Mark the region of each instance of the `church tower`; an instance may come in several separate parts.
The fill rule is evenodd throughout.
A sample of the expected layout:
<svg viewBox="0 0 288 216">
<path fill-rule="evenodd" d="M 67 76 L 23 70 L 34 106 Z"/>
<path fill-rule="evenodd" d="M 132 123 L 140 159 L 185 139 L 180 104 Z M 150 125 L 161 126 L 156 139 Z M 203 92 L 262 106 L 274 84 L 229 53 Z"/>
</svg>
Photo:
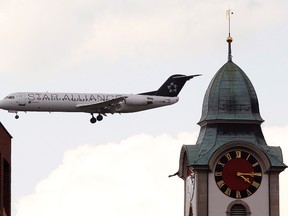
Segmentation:
<svg viewBox="0 0 288 216">
<path fill-rule="evenodd" d="M 11 140 L 11 136 L 2 124 L 0 122 L 0 216 L 11 216 Z"/>
<path fill-rule="evenodd" d="M 261 127 L 263 120 L 260 115 L 257 96 L 254 88 L 251 82 L 243 70 L 232 61 L 231 48 L 232 38 L 229 33 L 227 40 L 228 44 L 228 61 L 220 68 L 211 81 L 206 91 L 203 103 L 202 114 L 199 124 L 201 128 L 196 145 L 183 145 L 181 150 L 178 176 L 184 180 L 185 188 L 185 200 L 184 215 L 187 216 L 237 216 L 247 216 L 251 215 L 272 216 L 279 216 L 279 174 L 287 167 L 283 162 L 281 147 L 268 146 L 264 138 Z"/>
</svg>

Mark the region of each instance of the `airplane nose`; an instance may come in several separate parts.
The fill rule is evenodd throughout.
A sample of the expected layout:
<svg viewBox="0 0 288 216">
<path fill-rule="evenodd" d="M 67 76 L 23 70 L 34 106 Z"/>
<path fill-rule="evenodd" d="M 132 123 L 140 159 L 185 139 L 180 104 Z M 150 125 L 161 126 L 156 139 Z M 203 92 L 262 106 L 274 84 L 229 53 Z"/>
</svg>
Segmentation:
<svg viewBox="0 0 288 216">
<path fill-rule="evenodd" d="M 3 109 L 3 100 L 0 100 L 0 108 Z"/>
<path fill-rule="evenodd" d="M 3 100 L 0 100 L 0 109 L 7 109 L 7 104 L 8 106 L 7 101 Z"/>
</svg>

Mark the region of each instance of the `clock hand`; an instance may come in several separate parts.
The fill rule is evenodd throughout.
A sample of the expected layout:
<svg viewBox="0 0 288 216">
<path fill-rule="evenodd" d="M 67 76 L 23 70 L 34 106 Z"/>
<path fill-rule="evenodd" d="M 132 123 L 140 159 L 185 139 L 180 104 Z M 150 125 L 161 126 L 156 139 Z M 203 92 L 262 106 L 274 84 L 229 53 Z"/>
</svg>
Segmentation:
<svg viewBox="0 0 288 216">
<path fill-rule="evenodd" d="M 251 184 L 250 180 L 247 178 L 243 176 L 240 176 L 244 181 L 250 184 Z"/>
<path fill-rule="evenodd" d="M 250 184 L 251 184 L 250 180 L 242 175 L 244 174 L 240 172 L 237 172 L 237 176 L 241 177 L 244 181 Z"/>
<path fill-rule="evenodd" d="M 249 173 L 245 173 L 237 172 L 237 176 L 247 175 L 252 177 L 257 176 L 262 176 L 262 174 L 260 173 L 255 173 L 253 172 Z"/>
</svg>

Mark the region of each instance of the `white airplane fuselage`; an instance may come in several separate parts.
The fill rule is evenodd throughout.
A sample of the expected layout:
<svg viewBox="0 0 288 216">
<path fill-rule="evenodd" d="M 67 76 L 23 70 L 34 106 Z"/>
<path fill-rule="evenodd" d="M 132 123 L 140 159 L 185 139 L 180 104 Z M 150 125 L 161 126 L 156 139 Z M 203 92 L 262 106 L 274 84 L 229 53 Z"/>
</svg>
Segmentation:
<svg viewBox="0 0 288 216">
<path fill-rule="evenodd" d="M 18 93 L 13 93 L 5 97 L 0 103 L 0 107 L 11 112 L 25 111 L 48 112 L 76 112 L 99 113 L 103 114 L 108 113 L 125 113 L 134 112 L 160 107 L 170 105 L 178 102 L 179 98 L 177 97 L 150 96 L 148 95 L 121 94 L 81 93 L 66 93 L 22 92 L 16 92 Z M 103 111 L 97 110 L 97 106 L 93 107 L 94 104 L 100 104 L 104 102 L 109 101 L 122 98 L 123 99 L 114 106 L 116 107 L 109 107 L 108 111 Z"/>
</svg>

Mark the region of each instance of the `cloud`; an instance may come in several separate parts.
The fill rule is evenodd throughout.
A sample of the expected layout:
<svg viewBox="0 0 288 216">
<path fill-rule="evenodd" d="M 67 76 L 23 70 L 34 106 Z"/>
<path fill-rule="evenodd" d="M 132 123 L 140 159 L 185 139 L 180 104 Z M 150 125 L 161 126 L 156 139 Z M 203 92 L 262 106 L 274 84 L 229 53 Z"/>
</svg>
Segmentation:
<svg viewBox="0 0 288 216">
<path fill-rule="evenodd" d="M 118 215 L 138 215 L 142 216 L 151 215 L 183 215 L 183 181 L 177 177 L 172 178 L 168 178 L 168 174 L 172 174 L 178 170 L 178 163 L 181 146 L 184 144 L 191 144 L 195 143 L 198 133 L 190 133 L 180 133 L 177 137 L 173 137 L 167 134 L 152 136 L 145 134 L 136 135 L 126 139 L 118 143 L 111 143 L 103 145 L 82 145 L 77 148 L 69 150 L 65 153 L 62 164 L 56 169 L 45 179 L 38 183 L 33 194 L 22 197 L 16 204 L 16 216 L 29 216 L 68 215 L 73 216 L 80 215 L 103 215 L 107 216 Z M 283 153 L 287 158 L 288 152 L 288 148 L 286 144 L 288 133 L 288 126 L 283 127 L 263 128 L 264 132 L 267 136 L 267 141 L 269 145 L 281 145 L 283 148 Z M 283 201 L 287 199 L 287 188 L 288 174 L 285 172 L 280 175 L 280 181 L 281 209 L 283 216 L 287 209 Z"/>
<path fill-rule="evenodd" d="M 63 159 L 63 163 L 46 178 L 37 185 L 33 194 L 23 197 L 18 201 L 16 207 L 17 211 L 16 216 L 76 215 L 112 215 L 157 215 L 168 214 L 178 215 L 182 213 L 183 201 L 183 184 L 182 180 L 176 177 L 168 179 L 168 175 L 173 174 L 178 170 L 178 154 L 183 143 L 193 142 L 196 138 L 196 133 L 181 133 L 178 137 L 174 138 L 166 134 L 159 135 L 154 137 L 146 134 L 136 135 L 120 142 L 97 146 L 89 145 L 84 145 L 66 152 Z"/>
</svg>

